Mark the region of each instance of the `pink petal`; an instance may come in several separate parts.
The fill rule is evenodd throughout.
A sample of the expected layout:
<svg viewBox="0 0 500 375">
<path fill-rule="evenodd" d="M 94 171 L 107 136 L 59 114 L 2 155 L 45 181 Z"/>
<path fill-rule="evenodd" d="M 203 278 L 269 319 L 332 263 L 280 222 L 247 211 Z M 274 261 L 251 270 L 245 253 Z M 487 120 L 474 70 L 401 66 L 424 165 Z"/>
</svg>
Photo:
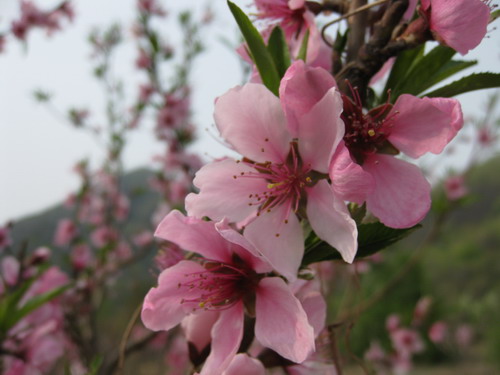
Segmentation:
<svg viewBox="0 0 500 375">
<path fill-rule="evenodd" d="M 242 303 L 238 303 L 227 310 L 221 310 L 219 319 L 212 329 L 212 338 L 211 351 L 204 365 L 200 375 L 218 375 L 223 373 L 229 365 L 238 351 L 243 335 L 243 324 L 244 320 L 243 307 Z"/>
<path fill-rule="evenodd" d="M 223 138 L 234 147 L 237 152 L 256 162 L 263 162 L 270 161 L 279 163 L 284 161 L 289 152 L 291 137 L 287 130 L 285 118 L 278 98 L 263 85 L 250 83 L 240 87 L 235 87 L 216 100 L 214 116 L 216 124 Z"/>
<path fill-rule="evenodd" d="M 141 317 L 144 324 L 148 329 L 155 331 L 164 330 L 168 330 L 179 324 L 182 319 L 191 311 L 189 302 L 181 304 L 182 298 L 192 298 L 195 293 L 201 293 L 196 290 L 190 291 L 187 287 L 183 288 L 179 287 L 179 283 L 185 279 L 185 275 L 191 273 L 204 271 L 203 266 L 191 261 L 181 261 L 172 267 L 165 270 L 160 274 L 158 282 L 158 287 L 150 289 L 145 298 L 142 309 Z"/>
<path fill-rule="evenodd" d="M 417 158 L 428 152 L 439 154 L 443 149 L 454 137 L 463 124 L 463 119 L 460 104 L 456 99 L 434 98 L 420 98 L 405 94 L 399 97 L 394 106 L 389 116 L 394 115 L 394 125 L 388 138 L 391 143 L 403 152 L 413 158 Z"/>
<path fill-rule="evenodd" d="M 283 279 L 276 277 L 264 278 L 259 284 L 256 294 L 256 312 L 255 335 L 258 341 L 264 346 L 272 349 L 285 358 L 297 363 L 302 363 L 314 349 L 314 331 L 308 321 L 307 316 L 299 301 L 293 295 Z"/>
<path fill-rule="evenodd" d="M 305 165 L 309 165 L 318 172 L 327 173 L 330 161 L 334 152 L 345 133 L 345 127 L 343 122 L 340 117 L 343 110 L 342 98 L 336 88 L 331 88 L 324 96 L 311 110 L 298 119 L 298 126 L 299 152 Z"/>
<path fill-rule="evenodd" d="M 306 314 L 308 318 L 309 323 L 314 329 L 315 337 L 317 337 L 322 330 L 323 330 L 325 326 L 326 314 L 326 308 L 327 310 L 326 302 L 321 292 L 317 291 L 312 291 L 300 296 L 299 299 Z"/>
<path fill-rule="evenodd" d="M 297 272 L 302 260 L 304 249 L 304 241 L 302 229 L 295 214 L 292 211 L 287 218 L 284 206 L 274 207 L 271 212 L 263 211 L 260 216 L 247 226 L 244 231 L 244 236 L 257 248 L 273 267 L 277 271 L 291 281 L 296 279 Z M 288 221 L 286 224 L 285 219 Z"/>
<path fill-rule="evenodd" d="M 463 55 L 467 54 L 469 50 L 475 48 L 482 40 L 486 34 L 490 16 L 490 9 L 486 3 L 480 0 L 431 0 L 431 12 L 430 27 L 446 44 Z"/>
<path fill-rule="evenodd" d="M 329 175 L 331 180 L 331 185 L 333 190 L 342 200 L 349 201 L 361 204 L 365 201 L 368 194 L 373 190 L 374 182 L 370 174 L 364 171 L 361 166 L 353 161 L 348 150 L 342 142 L 337 149 L 330 165 Z"/>
<path fill-rule="evenodd" d="M 20 263 L 15 257 L 11 256 L 6 256 L 2 259 L 1 268 L 1 275 L 7 285 L 13 286 L 17 283 L 19 276 L 20 268 Z"/>
<path fill-rule="evenodd" d="M 305 0 L 289 0 L 288 3 L 289 8 L 293 10 L 294 10 L 306 7 L 305 6 Z"/>
<path fill-rule="evenodd" d="M 219 311 L 202 311 L 196 314 L 190 314 L 183 319 L 181 325 L 183 329 L 186 340 L 195 346 L 199 353 L 211 342 L 211 332 L 212 328 L 219 317 L 220 313 Z"/>
<path fill-rule="evenodd" d="M 331 88 L 337 86 L 331 74 L 327 71 L 321 68 L 311 68 L 306 66 L 302 60 L 298 60 L 290 66 L 282 79 L 280 86 L 280 99 L 286 115 L 288 123 L 288 129 L 295 138 L 298 134 L 298 126 L 297 119 L 312 109 L 324 96 Z"/>
<path fill-rule="evenodd" d="M 381 222 L 390 227 L 395 228 L 405 228 L 410 227 L 420 222 L 425 216 L 430 208 L 430 185 L 423 175 L 418 167 L 405 161 L 397 159 L 393 156 L 377 154 L 366 159 L 363 165 L 364 170 L 371 174 L 375 182 L 375 190 L 368 196 L 367 203 L 367 209 L 373 213 Z"/>
<path fill-rule="evenodd" d="M 216 224 L 216 229 L 225 240 L 233 244 L 231 251 L 236 254 L 249 266 L 258 273 L 266 273 L 272 271 L 272 267 L 265 259 L 259 251 L 241 234 L 230 227 L 229 226 L 226 220 L 225 220 Z"/>
<path fill-rule="evenodd" d="M 258 359 L 252 358 L 245 354 L 241 353 L 235 356 L 227 369 L 222 375 L 265 375 L 265 369 L 263 365 Z"/>
<path fill-rule="evenodd" d="M 160 223 L 155 232 L 155 236 L 174 243 L 185 250 L 197 253 L 208 259 L 230 262 L 232 254 L 229 249 L 229 245 L 217 231 L 213 222 L 207 222 L 197 218 L 184 216 L 181 212 L 174 210 L 169 213 Z"/>
<path fill-rule="evenodd" d="M 354 259 L 357 249 L 357 229 L 356 224 L 350 216 L 346 206 L 340 198 L 335 196 L 330 186 L 325 180 L 321 180 L 313 187 L 308 190 L 307 214 L 312 228 L 319 238 L 325 241 L 338 250 L 345 261 L 351 263 Z"/>
<path fill-rule="evenodd" d="M 251 171 L 255 172 L 255 169 L 242 162 L 237 162 L 231 159 L 226 159 L 214 162 L 204 166 L 197 172 L 193 184 L 200 189 L 200 193 L 196 194 L 192 193 L 186 197 L 186 209 L 189 215 L 199 217 L 207 216 L 216 221 L 219 221 L 226 217 L 233 222 L 237 222 L 242 221 L 256 211 L 255 206 L 248 205 L 250 201 L 249 195 L 263 192 L 267 190 L 267 180 L 259 178 L 240 177 L 242 173 Z"/>
</svg>

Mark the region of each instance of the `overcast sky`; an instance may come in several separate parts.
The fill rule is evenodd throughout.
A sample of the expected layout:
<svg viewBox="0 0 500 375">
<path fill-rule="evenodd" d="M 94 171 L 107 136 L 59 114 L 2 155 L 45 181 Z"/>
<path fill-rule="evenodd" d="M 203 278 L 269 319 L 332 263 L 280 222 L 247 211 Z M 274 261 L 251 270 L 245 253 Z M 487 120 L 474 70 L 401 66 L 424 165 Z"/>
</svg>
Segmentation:
<svg viewBox="0 0 500 375">
<path fill-rule="evenodd" d="M 81 0 L 76 2 L 77 16 L 74 23 L 50 39 L 37 30 L 29 35 L 28 50 L 24 50 L 19 44 L 9 40 L 6 53 L 0 54 L 0 177 L 0 226 L 8 219 L 15 219 L 44 209 L 60 201 L 78 186 L 78 180 L 70 171 L 76 161 L 89 156 L 96 167 L 102 156 L 99 148 L 91 137 L 66 125 L 57 119 L 44 107 L 34 102 L 31 95 L 34 89 L 41 88 L 54 93 L 54 102 L 61 111 L 71 106 L 87 107 L 94 112 L 103 112 L 103 100 L 99 85 L 91 78 L 90 51 L 85 38 L 92 26 L 109 24 L 116 21 L 128 26 L 134 14 L 135 0 Z M 197 62 L 193 76 L 195 121 L 199 128 L 199 141 L 193 146 L 207 157 L 222 155 L 227 151 L 204 130 L 212 125 L 213 102 L 215 98 L 241 82 L 241 71 L 237 56 L 220 42 L 221 36 L 236 41 L 235 27 L 224 0 L 211 0 L 216 16 L 216 22 L 204 37 L 208 50 Z M 125 153 L 126 168 L 130 169 L 151 164 L 151 157 L 159 147 L 148 131 L 135 133 Z M 497 30 L 492 30 L 480 46 L 465 58 L 479 59 L 482 63 L 469 71 L 498 71 L 500 39 Z M 129 77 L 136 82 L 141 82 L 141 75 L 134 71 L 135 49 L 131 47 L 120 52 L 118 72 Z M 0 0 L 0 31 L 5 30 L 18 10 L 17 0 Z M 486 93 L 461 96 L 465 114 L 480 114 Z M 163 1 L 172 9 L 177 10 L 189 8 L 201 12 L 207 3 L 201 0 Z M 37 0 L 41 7 L 50 7 L 59 1 Z M 247 4 L 248 0 L 234 1 L 241 6 Z"/>
</svg>

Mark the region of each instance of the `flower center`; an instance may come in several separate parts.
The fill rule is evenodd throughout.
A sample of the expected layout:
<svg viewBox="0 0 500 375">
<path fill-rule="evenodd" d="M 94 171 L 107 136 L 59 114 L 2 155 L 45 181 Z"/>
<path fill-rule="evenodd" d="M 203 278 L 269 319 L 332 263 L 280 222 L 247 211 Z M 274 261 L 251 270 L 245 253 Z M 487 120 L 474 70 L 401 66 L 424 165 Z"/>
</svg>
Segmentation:
<svg viewBox="0 0 500 375">
<path fill-rule="evenodd" d="M 216 261 L 206 260 L 203 265 L 206 270 L 189 274 L 185 274 L 186 280 L 178 284 L 178 288 L 187 288 L 194 293 L 193 298 L 183 298 L 180 303 L 191 303 L 195 304 L 193 311 L 198 309 L 209 310 L 221 310 L 229 308 L 239 301 L 246 298 L 249 294 L 253 294 L 260 278 L 252 269 L 248 268 L 241 259 L 236 258 L 237 263 L 242 263 L 234 265 Z"/>
<path fill-rule="evenodd" d="M 297 142 L 291 142 L 291 149 L 289 154 L 285 163 L 274 163 L 270 162 L 262 163 L 257 163 L 246 160 L 243 161 L 252 167 L 256 170 L 243 173 L 239 176 L 232 176 L 235 178 L 257 178 L 267 180 L 267 189 L 249 195 L 249 206 L 258 206 L 258 215 L 263 211 L 269 211 L 276 206 L 286 205 L 285 218 L 287 218 L 292 211 L 297 212 L 306 186 L 312 186 L 314 182 L 312 177 L 313 173 L 310 166 L 304 166 L 298 154 L 298 146 Z"/>
<path fill-rule="evenodd" d="M 393 126 L 393 120 L 396 113 L 387 116 L 393 106 L 388 103 L 372 109 L 368 113 L 364 113 L 361 105 L 352 101 L 348 96 L 343 95 L 344 110 L 342 114 L 342 118 L 345 124 L 345 129 L 344 142 L 354 160 L 359 164 L 363 164 L 365 157 L 370 154 L 377 153 L 389 153 L 391 154 L 399 152 L 389 142 L 387 139 Z"/>
</svg>

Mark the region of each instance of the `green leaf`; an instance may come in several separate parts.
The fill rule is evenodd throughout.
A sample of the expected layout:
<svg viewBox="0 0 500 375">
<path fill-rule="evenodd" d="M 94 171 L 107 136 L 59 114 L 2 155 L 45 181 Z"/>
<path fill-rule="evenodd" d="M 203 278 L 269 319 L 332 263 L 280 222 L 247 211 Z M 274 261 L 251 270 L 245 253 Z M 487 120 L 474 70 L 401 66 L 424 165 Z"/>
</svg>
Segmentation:
<svg viewBox="0 0 500 375">
<path fill-rule="evenodd" d="M 427 89 L 433 86 L 447 78 L 463 70 L 472 66 L 476 65 L 478 61 L 476 60 L 469 61 L 455 60 L 451 60 L 443 66 L 429 82 Z"/>
<path fill-rule="evenodd" d="M 424 46 L 423 44 L 417 47 L 403 52 L 399 54 L 392 68 L 385 87 L 381 97 L 381 102 L 387 102 L 387 93 L 389 89 L 393 91 L 398 83 L 404 80 L 408 73 L 411 69 L 422 57 L 424 53 Z"/>
<path fill-rule="evenodd" d="M 232 2 L 228 0 L 228 5 L 242 33 L 247 44 L 253 60 L 258 70 L 263 83 L 270 90 L 278 97 L 279 92 L 280 78 L 272 57 L 267 48 L 262 37 L 258 31 L 253 25 L 250 20 L 242 10 Z"/>
<path fill-rule="evenodd" d="M 89 367 L 89 371 L 84 375 L 97 375 L 99 370 L 102 365 L 104 357 L 101 355 L 97 355 L 92 361 Z"/>
<path fill-rule="evenodd" d="M 424 91 L 433 85 L 436 77 L 443 66 L 450 61 L 455 54 L 457 52 L 449 47 L 437 46 L 427 54 L 424 56 L 415 64 L 404 78 L 396 83 L 391 100 L 393 103 L 402 94 L 408 94 L 417 95 Z"/>
<path fill-rule="evenodd" d="M 472 74 L 438 89 L 426 94 L 429 97 L 451 97 L 468 92 L 478 90 L 490 88 L 496 88 L 500 87 L 500 73 L 484 72 L 486 73 L 478 73 Z"/>
<path fill-rule="evenodd" d="M 64 286 L 59 287 L 45 293 L 37 295 L 30 299 L 19 309 L 9 316 L 7 318 L 6 329 L 8 330 L 13 326 L 20 320 L 27 315 L 61 294 L 71 286 L 69 284 Z"/>
<path fill-rule="evenodd" d="M 494 21 L 498 18 L 500 17 L 500 9 L 498 9 L 496 10 L 492 12 L 491 11 L 490 18 L 490 23 Z"/>
<path fill-rule="evenodd" d="M 374 254 L 384 249 L 406 237 L 415 230 L 422 226 L 418 224 L 410 228 L 400 229 L 390 228 L 379 222 L 376 223 L 362 224 L 358 226 L 358 249 L 356 255 L 356 259 L 366 257 Z M 302 262 L 303 266 L 320 261 L 342 259 L 339 252 L 324 241 L 318 242 L 314 244 L 311 240 L 313 244 L 306 252 Z"/>
<path fill-rule="evenodd" d="M 278 71 L 279 76 L 282 78 L 287 70 L 291 63 L 289 48 L 287 43 L 285 37 L 283 30 L 278 26 L 273 29 L 269 39 L 267 48 L 271 56 Z"/>
<path fill-rule="evenodd" d="M 310 33 L 309 34 L 309 30 L 307 30 L 303 38 L 299 52 L 297 56 L 297 60 L 302 60 L 306 63 L 308 45 Z"/>
</svg>

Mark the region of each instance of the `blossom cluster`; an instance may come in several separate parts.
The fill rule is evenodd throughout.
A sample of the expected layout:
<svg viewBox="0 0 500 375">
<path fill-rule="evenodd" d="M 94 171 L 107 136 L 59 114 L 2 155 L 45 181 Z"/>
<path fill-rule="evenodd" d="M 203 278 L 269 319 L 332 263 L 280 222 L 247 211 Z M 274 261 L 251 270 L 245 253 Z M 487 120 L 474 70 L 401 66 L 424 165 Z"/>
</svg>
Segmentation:
<svg viewBox="0 0 500 375">
<path fill-rule="evenodd" d="M 274 27 L 280 25 L 293 61 L 282 75 L 277 93 L 272 91 L 263 76 L 250 45 L 238 50 L 247 61 L 256 63 L 250 83 L 231 89 L 215 101 L 214 117 L 216 126 L 227 145 L 242 158 L 222 158 L 204 166 L 195 174 L 194 183 L 199 192 L 189 194 L 184 201 L 188 217 L 176 210 L 169 213 L 157 227 L 156 236 L 187 252 L 186 258 L 164 269 L 158 279 L 158 286 L 147 292 L 142 309 L 142 319 L 147 328 L 157 331 L 170 330 L 180 323 L 192 350 L 191 359 L 201 374 L 233 374 L 242 362 L 248 363 L 248 373 L 264 374 L 264 366 L 273 367 L 264 357 L 269 349 L 284 361 L 305 365 L 314 356 L 315 342 L 325 323 L 326 305 L 321 293 L 316 289 L 305 297 L 299 291 L 306 239 L 313 235 L 339 252 L 344 262 L 353 263 L 358 249 L 358 225 L 351 209 L 362 207 L 368 214 L 360 220 L 376 220 L 393 229 L 410 228 L 421 222 L 431 208 L 430 185 L 418 167 L 398 155 L 416 159 L 428 153 L 439 154 L 461 129 L 464 123 L 460 102 L 444 97 L 423 97 L 402 93 L 395 100 L 368 107 L 363 92 L 347 83 L 337 81 L 328 69 L 333 68 L 320 55 L 329 48 L 321 37 L 314 18 L 321 11 L 321 4 L 294 0 L 255 0 L 257 18 L 268 27 L 261 32 L 268 41 Z M 480 0 L 468 2 L 466 7 L 451 7 L 448 1 L 421 1 L 417 18 L 400 37 L 403 41 L 436 39 L 463 54 L 477 45 L 485 35 L 490 8 Z M 468 19 L 476 25 L 468 38 L 455 38 L 462 29 L 450 20 L 449 13 L 458 18 L 466 9 L 473 11 Z M 411 332 L 395 326 L 392 340 L 408 342 Z M 412 345 L 401 357 L 405 361 L 423 348 L 416 336 Z M 411 2 L 406 19 L 410 19 L 417 2 Z M 299 57 L 305 43 L 308 52 Z M 255 355 L 260 362 L 247 356 Z"/>
</svg>

